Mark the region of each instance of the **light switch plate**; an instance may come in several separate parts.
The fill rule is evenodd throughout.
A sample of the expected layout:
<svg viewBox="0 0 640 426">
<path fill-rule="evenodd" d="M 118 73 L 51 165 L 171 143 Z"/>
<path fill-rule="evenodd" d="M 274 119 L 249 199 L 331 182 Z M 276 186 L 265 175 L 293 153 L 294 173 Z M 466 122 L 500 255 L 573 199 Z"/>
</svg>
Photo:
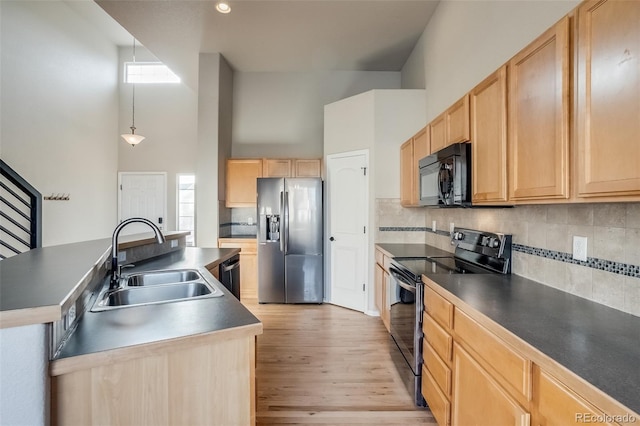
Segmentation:
<svg viewBox="0 0 640 426">
<path fill-rule="evenodd" d="M 123 262 L 126 261 L 126 251 L 119 251 L 118 254 L 118 260 L 119 262 Z"/>
<path fill-rule="evenodd" d="M 450 234 L 453 234 L 455 229 L 455 225 L 454 222 L 450 222 Z"/>
<path fill-rule="evenodd" d="M 580 261 L 587 261 L 587 237 L 577 236 L 573 236 L 573 253 L 572 255 L 573 259 Z"/>
<path fill-rule="evenodd" d="M 435 232 L 436 232 L 437 228 L 437 222 L 438 221 L 434 220 L 432 222 L 432 231 Z"/>
<path fill-rule="evenodd" d="M 174 248 L 178 246 L 178 241 L 176 240 L 171 240 L 170 246 L 172 247 L 170 248 Z"/>
</svg>

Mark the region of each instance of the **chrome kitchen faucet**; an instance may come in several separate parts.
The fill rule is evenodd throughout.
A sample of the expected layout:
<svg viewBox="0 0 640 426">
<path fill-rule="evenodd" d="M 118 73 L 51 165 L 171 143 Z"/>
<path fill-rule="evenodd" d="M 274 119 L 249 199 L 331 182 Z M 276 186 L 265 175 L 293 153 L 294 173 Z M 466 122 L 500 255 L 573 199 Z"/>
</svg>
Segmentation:
<svg viewBox="0 0 640 426">
<path fill-rule="evenodd" d="M 134 217 L 135 218 L 130 218 L 123 221 L 115 228 L 112 238 L 111 267 L 111 272 L 110 289 L 114 289 L 118 287 L 118 283 L 120 276 L 120 272 L 121 268 L 118 264 L 118 239 L 120 231 L 126 226 L 131 223 L 145 223 L 153 229 L 158 244 L 161 244 L 165 242 L 165 238 L 158 226 L 146 218 Z"/>
</svg>

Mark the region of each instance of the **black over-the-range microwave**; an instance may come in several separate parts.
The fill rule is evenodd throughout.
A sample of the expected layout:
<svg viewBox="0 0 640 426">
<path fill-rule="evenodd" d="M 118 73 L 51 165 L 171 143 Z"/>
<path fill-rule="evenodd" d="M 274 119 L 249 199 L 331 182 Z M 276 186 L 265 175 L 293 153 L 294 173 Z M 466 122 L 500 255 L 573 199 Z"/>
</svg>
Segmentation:
<svg viewBox="0 0 640 426">
<path fill-rule="evenodd" d="M 471 207 L 471 145 L 467 143 L 460 143 L 451 145 L 420 160 L 419 165 L 419 204 L 425 206 L 458 207 Z"/>
</svg>

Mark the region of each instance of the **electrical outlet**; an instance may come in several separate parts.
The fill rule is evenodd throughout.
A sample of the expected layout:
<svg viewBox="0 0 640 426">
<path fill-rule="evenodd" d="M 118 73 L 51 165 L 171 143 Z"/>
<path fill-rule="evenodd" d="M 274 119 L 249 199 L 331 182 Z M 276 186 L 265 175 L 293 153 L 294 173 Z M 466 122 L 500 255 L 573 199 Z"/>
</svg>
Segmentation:
<svg viewBox="0 0 640 426">
<path fill-rule="evenodd" d="M 435 232 L 436 232 L 437 228 L 437 222 L 438 221 L 434 220 L 432 222 L 432 231 Z"/>
<path fill-rule="evenodd" d="M 178 240 L 171 240 L 170 245 L 171 248 L 174 248 L 178 246 Z"/>
<path fill-rule="evenodd" d="M 450 222 L 450 228 L 449 226 L 450 232 L 450 234 L 453 234 L 455 229 L 455 225 L 454 222 Z"/>
<path fill-rule="evenodd" d="M 118 254 L 118 260 L 119 262 L 123 262 L 126 261 L 126 252 L 124 251 L 119 251 Z"/>
<path fill-rule="evenodd" d="M 248 225 L 253 225 L 254 220 L 253 217 L 248 217 L 247 222 Z"/>
<path fill-rule="evenodd" d="M 587 261 L 587 237 L 573 236 L 573 253 L 572 255 L 573 259 L 581 261 Z"/>
</svg>

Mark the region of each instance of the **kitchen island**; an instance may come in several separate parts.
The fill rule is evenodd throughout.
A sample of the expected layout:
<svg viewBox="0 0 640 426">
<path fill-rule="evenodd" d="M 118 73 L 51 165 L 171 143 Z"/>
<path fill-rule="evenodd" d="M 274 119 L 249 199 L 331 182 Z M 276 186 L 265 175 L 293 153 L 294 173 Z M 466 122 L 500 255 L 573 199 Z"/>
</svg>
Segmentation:
<svg viewBox="0 0 640 426">
<path fill-rule="evenodd" d="M 238 249 L 210 249 L 175 247 L 168 235 L 169 252 L 146 260 L 137 261 L 134 268 L 125 270 L 126 274 L 150 270 L 183 268 L 196 269 L 207 282 L 222 292 L 223 296 L 115 309 L 90 313 L 91 301 L 77 324 L 50 356 L 51 410 L 50 420 L 52 424 L 253 424 L 255 420 L 255 336 L 262 333 L 262 325 L 209 271 L 225 260 L 238 253 Z M 54 323 L 64 321 L 69 314 L 67 308 L 90 287 L 97 284 L 99 288 L 106 278 L 105 260 L 109 250 L 109 240 L 89 242 L 36 250 L 2 262 L 2 305 L 3 327 L 37 325 L 39 321 Z M 61 271 L 68 284 L 53 279 L 54 285 L 44 286 L 38 300 L 29 302 L 27 297 L 17 297 L 14 290 L 33 281 L 28 270 L 18 271 L 26 265 L 34 265 L 29 270 L 43 278 Z M 152 248 L 149 239 L 143 239 L 143 253 Z M 41 259 L 51 268 L 48 273 L 38 266 Z M 130 240 L 119 247 L 135 247 L 136 243 Z M 59 256 L 59 249 L 67 255 L 74 253 L 78 256 Z M 29 263 L 19 257 L 30 257 Z"/>
</svg>

